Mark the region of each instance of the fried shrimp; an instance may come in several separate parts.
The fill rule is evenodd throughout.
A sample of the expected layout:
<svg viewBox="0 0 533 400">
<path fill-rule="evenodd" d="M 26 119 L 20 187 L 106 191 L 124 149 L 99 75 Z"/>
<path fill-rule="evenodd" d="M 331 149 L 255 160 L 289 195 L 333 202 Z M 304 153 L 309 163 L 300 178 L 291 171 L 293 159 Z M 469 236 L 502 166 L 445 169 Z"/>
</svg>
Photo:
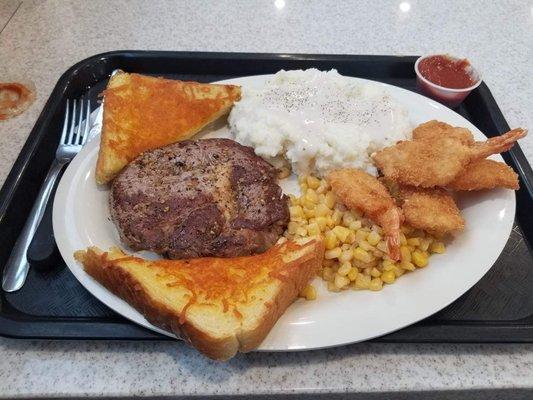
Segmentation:
<svg viewBox="0 0 533 400">
<path fill-rule="evenodd" d="M 401 208 L 405 217 L 405 222 L 412 227 L 423 230 L 437 237 L 441 237 L 447 234 L 453 234 L 462 231 L 464 228 L 465 222 L 454 200 L 446 190 L 440 188 L 426 189 L 400 186 L 398 190 L 398 197 L 402 204 Z"/>
<path fill-rule="evenodd" d="M 401 211 L 396 205 L 394 200 L 390 195 L 386 187 L 373 176 L 361 170 L 355 169 L 342 169 L 333 171 L 328 174 L 327 179 L 334 192 L 342 203 L 350 209 L 354 209 L 364 214 L 370 219 L 380 225 L 383 230 L 386 240 L 389 256 L 392 260 L 397 261 L 400 259 L 400 228 L 403 218 Z"/>
<path fill-rule="evenodd" d="M 511 167 L 504 163 L 488 159 L 484 159 L 472 163 L 451 182 L 446 186 L 450 189 L 458 191 L 468 191 L 489 189 L 498 188 L 505 188 L 515 190 L 519 190 L 518 176 Z"/>
<path fill-rule="evenodd" d="M 427 188 L 439 186 L 444 187 L 451 182 L 472 162 L 483 159 L 492 154 L 496 154 L 509 150 L 517 140 L 526 136 L 527 131 L 523 129 L 515 129 L 507 133 L 490 139 L 484 142 L 477 142 L 467 145 L 456 139 L 448 137 L 427 138 L 413 141 L 402 141 L 393 146 L 385 148 L 373 154 L 372 158 L 385 177 L 405 185 L 416 186 Z"/>
<path fill-rule="evenodd" d="M 441 137 L 446 137 L 456 139 L 466 145 L 474 144 L 474 138 L 472 134 L 468 129 L 459 127 L 454 127 L 446 123 L 435 120 L 431 120 L 420 125 L 413 130 L 412 135 L 413 140 L 429 139 L 433 139 Z"/>
</svg>

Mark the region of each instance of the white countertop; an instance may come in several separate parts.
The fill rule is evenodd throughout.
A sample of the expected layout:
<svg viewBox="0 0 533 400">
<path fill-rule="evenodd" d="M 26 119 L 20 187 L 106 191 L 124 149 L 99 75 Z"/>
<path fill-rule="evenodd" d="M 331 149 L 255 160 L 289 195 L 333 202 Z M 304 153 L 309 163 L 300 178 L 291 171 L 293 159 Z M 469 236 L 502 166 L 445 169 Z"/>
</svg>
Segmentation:
<svg viewBox="0 0 533 400">
<path fill-rule="evenodd" d="M 533 127 L 533 80 L 530 75 L 533 56 L 533 2 L 486 2 L 396 1 L 338 2 L 282 0 L 248 1 L 192 1 L 187 3 L 163 1 L 35 1 L 1 0 L 0 5 L 0 81 L 12 79 L 31 80 L 37 85 L 38 99 L 24 115 L 0 123 L 0 184 L 4 180 L 59 76 L 72 64 L 96 53 L 121 49 L 264 52 L 415 55 L 442 51 L 467 56 L 481 72 L 511 127 Z M 468 390 L 488 388 L 533 388 L 533 345 L 427 345 L 359 344 L 335 349 L 296 353 L 256 353 L 239 356 L 227 363 L 210 362 L 182 343 L 158 342 L 73 342 L 25 341 L 0 338 L 0 397 L 100 395 L 104 396 L 213 394 L 287 392 L 375 392 L 417 390 Z M 533 160 L 533 134 L 520 143 L 529 160 Z"/>
</svg>

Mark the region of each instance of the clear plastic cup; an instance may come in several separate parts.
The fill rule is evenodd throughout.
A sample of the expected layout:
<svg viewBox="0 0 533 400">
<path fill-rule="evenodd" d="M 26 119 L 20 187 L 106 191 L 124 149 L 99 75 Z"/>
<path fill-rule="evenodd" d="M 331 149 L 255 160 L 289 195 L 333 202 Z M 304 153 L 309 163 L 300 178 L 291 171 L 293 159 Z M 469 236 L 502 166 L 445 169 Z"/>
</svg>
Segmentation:
<svg viewBox="0 0 533 400">
<path fill-rule="evenodd" d="M 481 76 L 478 71 L 471 66 L 468 72 L 476 83 L 469 87 L 458 89 L 448 88 L 435 84 L 424 77 L 420 72 L 418 67 L 421 60 L 438 55 L 440 54 L 433 54 L 418 58 L 414 67 L 417 77 L 417 85 L 420 91 L 429 97 L 434 99 L 452 108 L 456 107 L 461 104 L 471 91 L 476 88 L 481 84 L 482 80 Z M 454 60 L 459 60 L 461 59 L 446 54 L 444 56 Z"/>
</svg>

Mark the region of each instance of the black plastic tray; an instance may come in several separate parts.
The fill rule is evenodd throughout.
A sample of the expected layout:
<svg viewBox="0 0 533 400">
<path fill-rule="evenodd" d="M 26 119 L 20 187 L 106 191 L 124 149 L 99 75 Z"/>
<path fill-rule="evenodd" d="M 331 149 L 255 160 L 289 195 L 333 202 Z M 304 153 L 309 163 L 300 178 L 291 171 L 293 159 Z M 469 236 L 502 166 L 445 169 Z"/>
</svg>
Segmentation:
<svg viewBox="0 0 533 400">
<path fill-rule="evenodd" d="M 330 55 L 210 53 L 118 51 L 94 56 L 78 63 L 63 74 L 52 93 L 0 192 L 0 264 L 2 268 L 30 210 L 45 174 L 53 158 L 59 137 L 66 99 L 87 95 L 95 100 L 104 87 L 111 72 L 116 69 L 207 82 L 241 76 L 274 73 L 281 69 L 317 68 L 322 69 L 336 68 L 341 74 L 381 81 L 416 91 L 413 65 L 417 57 Z M 446 309 L 415 325 L 375 340 L 393 342 L 533 342 L 533 258 L 527 245 L 533 241 L 533 216 L 530 212 L 533 196 L 533 172 L 518 145 L 503 157 L 520 174 L 521 188 L 517 193 L 517 222 L 503 253 L 488 274 L 473 288 Z M 62 262 L 47 272 L 31 269 L 25 286 L 16 293 L 0 293 L 0 335 L 22 338 L 84 339 L 145 339 L 168 340 L 168 338 L 138 326 L 116 314 L 87 292 L 78 282 Z M 490 137 L 509 130 L 509 128 L 487 86 L 483 82 L 466 100 L 457 111 Z"/>
</svg>

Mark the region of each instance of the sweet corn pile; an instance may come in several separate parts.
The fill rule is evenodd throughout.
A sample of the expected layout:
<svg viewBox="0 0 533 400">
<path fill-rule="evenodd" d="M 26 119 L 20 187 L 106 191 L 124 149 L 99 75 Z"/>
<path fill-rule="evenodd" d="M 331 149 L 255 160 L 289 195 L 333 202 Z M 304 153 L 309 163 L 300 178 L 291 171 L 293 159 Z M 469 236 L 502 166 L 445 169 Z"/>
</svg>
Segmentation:
<svg viewBox="0 0 533 400">
<path fill-rule="evenodd" d="M 444 253 L 445 249 L 444 243 L 419 230 L 415 230 L 407 226 L 402 226 L 401 243 L 401 262 L 393 262 L 387 255 L 387 246 L 382 236 L 381 228 L 354 211 L 348 210 L 341 204 L 337 202 L 335 196 L 327 182 L 312 176 L 299 177 L 299 182 L 302 195 L 299 197 L 291 196 L 290 219 L 285 235 L 288 238 L 308 237 L 322 235 L 324 239 L 326 250 L 322 268 L 319 274 L 327 283 L 328 290 L 336 292 L 350 288 L 358 290 L 366 289 L 376 291 L 382 290 L 384 284 L 391 284 L 404 274 L 427 266 L 431 253 Z M 316 299 L 316 289 L 309 284 L 300 295 L 309 300 Z"/>
</svg>

